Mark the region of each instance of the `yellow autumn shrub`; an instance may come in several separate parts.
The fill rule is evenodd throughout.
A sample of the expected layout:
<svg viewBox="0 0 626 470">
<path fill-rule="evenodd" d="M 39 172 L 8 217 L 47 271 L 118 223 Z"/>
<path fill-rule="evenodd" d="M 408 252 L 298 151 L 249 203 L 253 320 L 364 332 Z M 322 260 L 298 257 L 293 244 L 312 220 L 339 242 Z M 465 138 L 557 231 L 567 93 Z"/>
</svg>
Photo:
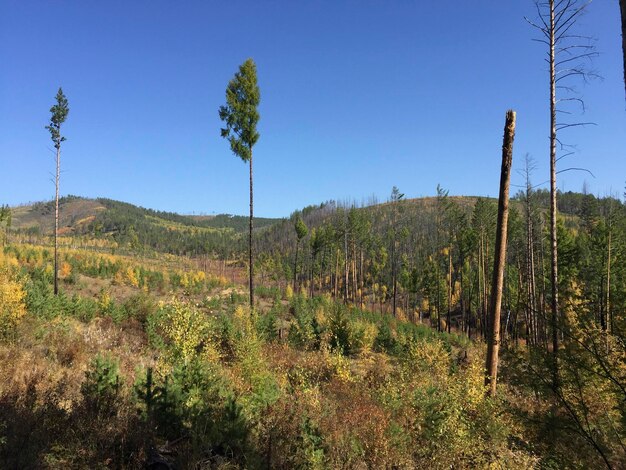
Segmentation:
<svg viewBox="0 0 626 470">
<path fill-rule="evenodd" d="M 125 272 L 125 276 L 127 281 L 130 286 L 135 287 L 139 287 L 139 282 L 135 269 L 129 266 L 126 270 Z"/>
<path fill-rule="evenodd" d="M 217 348 L 211 340 L 209 332 L 209 320 L 204 314 L 185 302 L 175 300 L 163 306 L 161 317 L 159 322 L 163 332 L 165 340 L 168 346 L 167 359 L 172 364 L 179 361 L 188 363 L 200 354 L 210 361 L 215 361 L 220 358 Z"/>
<path fill-rule="evenodd" d="M 61 278 L 67 278 L 71 275 L 72 269 L 71 265 L 70 264 L 66 262 L 62 262 L 61 264 L 60 275 Z"/>
<path fill-rule="evenodd" d="M 285 291 L 284 296 L 286 300 L 290 300 L 292 299 L 294 294 L 292 286 L 288 284 L 285 289 Z"/>
<path fill-rule="evenodd" d="M 25 299 L 26 293 L 21 282 L 18 277 L 16 272 L 14 259 L 9 259 L 1 254 L 0 261 L 0 339 L 9 339 L 15 334 L 15 330 L 21 319 L 26 313 Z"/>
</svg>

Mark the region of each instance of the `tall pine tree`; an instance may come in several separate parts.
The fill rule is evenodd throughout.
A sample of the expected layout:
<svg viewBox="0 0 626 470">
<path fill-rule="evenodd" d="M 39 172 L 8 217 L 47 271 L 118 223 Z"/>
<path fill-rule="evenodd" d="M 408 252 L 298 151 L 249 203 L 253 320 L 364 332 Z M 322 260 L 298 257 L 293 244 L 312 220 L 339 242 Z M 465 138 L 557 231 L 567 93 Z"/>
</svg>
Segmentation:
<svg viewBox="0 0 626 470">
<path fill-rule="evenodd" d="M 221 136 L 229 141 L 232 152 L 244 161 L 249 163 L 249 186 L 250 204 L 249 227 L 249 273 L 250 307 L 254 309 L 254 265 L 253 242 L 253 147 L 260 137 L 256 127 L 260 117 L 257 108 L 260 102 L 260 92 L 257 82 L 256 66 L 253 60 L 249 58 L 240 66 L 238 71 L 228 84 L 226 91 L 226 104 L 219 108 L 220 119 L 225 123 L 226 127 L 221 129 Z"/>
<path fill-rule="evenodd" d="M 59 213 L 59 191 L 60 169 L 60 163 L 61 143 L 67 139 L 61 135 L 61 126 L 66 119 L 69 112 L 68 100 L 63 93 L 62 88 L 59 88 L 56 97 L 56 103 L 50 109 L 51 115 L 50 124 L 45 128 L 50 132 L 53 143 L 56 150 L 55 196 L 55 219 L 54 242 L 54 294 L 58 295 L 58 235 Z"/>
</svg>

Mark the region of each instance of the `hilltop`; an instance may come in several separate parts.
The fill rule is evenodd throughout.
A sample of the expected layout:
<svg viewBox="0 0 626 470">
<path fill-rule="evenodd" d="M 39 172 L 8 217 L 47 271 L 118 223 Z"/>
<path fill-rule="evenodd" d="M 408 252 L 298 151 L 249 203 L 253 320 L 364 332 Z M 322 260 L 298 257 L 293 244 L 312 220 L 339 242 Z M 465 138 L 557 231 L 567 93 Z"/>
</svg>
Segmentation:
<svg viewBox="0 0 626 470">
<path fill-rule="evenodd" d="M 248 228 L 248 217 L 226 214 L 198 216 L 180 214 L 144 208 L 128 203 L 105 198 L 92 199 L 75 196 L 67 196 L 60 199 L 59 234 L 66 236 L 82 236 L 113 240 L 120 245 L 128 245 L 135 250 L 142 248 L 167 253 L 193 255 L 211 253 L 225 256 L 239 249 L 241 236 Z M 33 235 L 48 236 L 52 234 L 54 226 L 54 201 L 32 203 L 12 208 L 12 229 L 18 233 Z M 275 223 L 278 219 L 264 218 L 254 218 L 255 228 L 261 230 Z"/>
</svg>

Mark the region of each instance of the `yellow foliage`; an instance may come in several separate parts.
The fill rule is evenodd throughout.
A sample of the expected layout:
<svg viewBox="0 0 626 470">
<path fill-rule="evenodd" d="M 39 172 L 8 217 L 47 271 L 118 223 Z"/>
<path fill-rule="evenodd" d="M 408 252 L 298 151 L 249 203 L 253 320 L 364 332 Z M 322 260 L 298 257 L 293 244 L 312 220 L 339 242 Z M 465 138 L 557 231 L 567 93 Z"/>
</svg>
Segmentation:
<svg viewBox="0 0 626 470">
<path fill-rule="evenodd" d="M 410 342 L 407 353 L 407 365 L 413 372 L 420 371 L 436 377 L 446 377 L 450 366 L 450 354 L 441 340 L 433 339 L 434 340 Z"/>
<path fill-rule="evenodd" d="M 121 272 L 123 271 L 117 271 L 113 279 L 113 284 L 118 285 L 123 285 L 124 283 L 124 274 Z"/>
<path fill-rule="evenodd" d="M 321 307 L 318 307 L 315 313 L 315 319 L 317 322 L 321 327 L 325 327 L 327 324 L 327 318 L 325 309 L 323 306 L 319 306 Z"/>
<path fill-rule="evenodd" d="M 111 305 L 112 300 L 111 299 L 110 293 L 107 289 L 102 289 L 99 294 L 98 299 L 98 306 L 101 312 L 107 312 L 109 309 Z"/>
<path fill-rule="evenodd" d="M 194 285 L 198 286 L 205 282 L 206 278 L 206 275 L 204 271 L 198 271 L 193 274 L 192 281 Z"/>
<path fill-rule="evenodd" d="M 197 356 L 200 344 L 205 340 L 207 335 L 206 328 L 207 324 L 202 314 L 197 310 L 188 304 L 177 300 L 175 300 L 165 307 L 165 318 L 163 324 L 164 331 L 172 352 L 176 358 L 180 358 L 184 363 L 188 363 L 192 359 Z M 204 344 L 204 350 L 208 357 L 218 357 L 217 349 L 213 348 L 213 350 L 207 352 L 207 348 Z"/>
<path fill-rule="evenodd" d="M 21 283 L 15 274 L 12 266 L 14 264 L 3 256 L 0 260 L 0 338 L 6 338 L 12 335 L 23 316 L 27 313 L 24 301 L 26 294 Z"/>
<path fill-rule="evenodd" d="M 354 382 L 356 379 L 352 373 L 350 369 L 350 360 L 338 351 L 333 352 L 329 352 L 325 351 L 324 353 L 326 362 L 329 367 L 335 374 L 339 380 L 346 382 Z"/>
<path fill-rule="evenodd" d="M 293 298 L 294 293 L 292 288 L 290 284 L 288 284 L 285 290 L 285 299 L 290 300 Z"/>
<path fill-rule="evenodd" d="M 396 318 L 400 321 L 404 322 L 407 321 L 406 315 L 401 307 L 397 306 L 396 309 Z"/>
<path fill-rule="evenodd" d="M 374 324 L 368 321 L 356 320 L 353 328 L 361 332 L 360 347 L 360 353 L 362 354 L 371 352 L 373 348 L 376 339 L 378 335 L 378 327 Z"/>
<path fill-rule="evenodd" d="M 60 276 L 62 278 L 66 278 L 70 276 L 71 274 L 72 269 L 70 264 L 66 262 L 61 263 Z"/>
<path fill-rule="evenodd" d="M 126 281 L 127 279 L 129 285 L 133 287 L 138 287 L 139 285 L 139 281 L 136 274 L 135 269 L 131 267 L 127 267 L 126 272 L 125 270 Z"/>
</svg>

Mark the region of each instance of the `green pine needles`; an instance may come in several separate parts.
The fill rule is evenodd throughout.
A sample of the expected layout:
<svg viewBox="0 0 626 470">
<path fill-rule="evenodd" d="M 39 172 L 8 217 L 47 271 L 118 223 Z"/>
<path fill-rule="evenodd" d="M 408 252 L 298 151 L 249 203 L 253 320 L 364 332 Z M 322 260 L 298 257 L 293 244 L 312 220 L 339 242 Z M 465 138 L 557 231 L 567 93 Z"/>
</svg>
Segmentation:
<svg viewBox="0 0 626 470">
<path fill-rule="evenodd" d="M 256 65 L 252 59 L 248 59 L 240 66 L 238 71 L 228 84 L 226 91 L 226 104 L 219 108 L 220 119 L 225 123 L 226 127 L 221 129 L 221 136 L 229 141 L 232 152 L 246 162 L 250 161 L 252 154 L 252 148 L 260 138 L 256 128 L 260 116 L 257 109 L 260 102 L 260 92 L 257 81 Z"/>
<path fill-rule="evenodd" d="M 50 109 L 51 114 L 50 125 L 44 127 L 50 132 L 52 141 L 54 142 L 54 145 L 57 150 L 60 148 L 62 142 L 66 140 L 66 138 L 62 136 L 60 132 L 61 126 L 66 119 L 69 111 L 68 101 L 63 92 L 61 86 L 56 95 L 56 103 Z"/>
</svg>

